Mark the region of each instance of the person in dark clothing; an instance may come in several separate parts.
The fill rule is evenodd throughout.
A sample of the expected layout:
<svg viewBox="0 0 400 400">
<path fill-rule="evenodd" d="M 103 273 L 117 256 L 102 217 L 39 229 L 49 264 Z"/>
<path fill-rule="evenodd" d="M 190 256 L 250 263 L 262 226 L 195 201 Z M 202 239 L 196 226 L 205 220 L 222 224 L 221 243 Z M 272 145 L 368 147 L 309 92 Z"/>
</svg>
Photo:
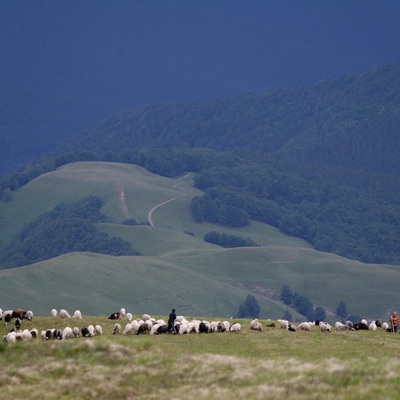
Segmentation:
<svg viewBox="0 0 400 400">
<path fill-rule="evenodd" d="M 177 333 L 175 328 L 174 321 L 175 323 L 176 316 L 175 309 L 172 309 L 172 311 L 169 315 L 168 324 L 168 332 L 172 332 L 176 334 Z"/>
</svg>

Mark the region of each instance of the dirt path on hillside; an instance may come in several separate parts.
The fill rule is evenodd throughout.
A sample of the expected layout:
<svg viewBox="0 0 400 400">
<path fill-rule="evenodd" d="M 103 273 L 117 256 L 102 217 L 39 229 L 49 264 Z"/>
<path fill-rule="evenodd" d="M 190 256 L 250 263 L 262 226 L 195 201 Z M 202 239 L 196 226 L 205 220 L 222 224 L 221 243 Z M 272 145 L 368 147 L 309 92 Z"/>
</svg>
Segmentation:
<svg viewBox="0 0 400 400">
<path fill-rule="evenodd" d="M 165 201 L 157 205 L 150 210 L 148 214 L 148 220 L 151 227 L 153 227 L 155 226 L 153 220 L 153 214 L 156 209 L 164 205 L 187 195 L 183 194 L 179 196 L 177 196 L 175 197 Z"/>
<path fill-rule="evenodd" d="M 119 202 L 120 208 L 122 213 L 126 219 L 134 218 L 130 212 L 126 201 L 126 197 L 125 190 L 123 186 L 122 182 L 118 182 Z M 155 210 L 164 205 L 168 203 L 178 199 L 185 196 L 185 194 L 177 196 L 162 202 L 158 204 L 151 209 L 148 214 L 148 221 L 151 227 L 154 227 L 153 215 Z M 173 188 L 176 188 L 180 182 L 190 176 L 190 173 L 188 173 L 176 180 L 176 182 L 173 186 Z"/>
<path fill-rule="evenodd" d="M 133 216 L 130 212 L 127 205 L 126 200 L 125 190 L 122 184 L 122 182 L 118 182 L 119 198 L 119 200 L 120 208 L 123 214 L 126 219 L 130 219 L 134 217 Z"/>
<path fill-rule="evenodd" d="M 162 206 L 180 198 L 185 196 L 187 194 L 183 194 L 181 195 L 180 195 L 170 199 L 158 204 L 151 209 L 148 214 L 148 221 L 151 227 L 154 227 L 153 215 L 155 210 Z M 182 177 L 176 180 L 176 182 L 173 186 L 173 188 L 176 188 L 180 182 L 190 176 L 190 173 L 187 173 Z"/>
</svg>

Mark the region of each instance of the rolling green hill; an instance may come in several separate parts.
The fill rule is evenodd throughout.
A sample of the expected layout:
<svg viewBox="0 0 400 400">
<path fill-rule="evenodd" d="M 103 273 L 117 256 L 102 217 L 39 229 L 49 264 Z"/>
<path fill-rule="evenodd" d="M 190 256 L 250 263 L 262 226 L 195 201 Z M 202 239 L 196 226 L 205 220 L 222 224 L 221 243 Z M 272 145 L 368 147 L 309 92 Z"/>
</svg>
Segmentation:
<svg viewBox="0 0 400 400">
<path fill-rule="evenodd" d="M 11 240 L 25 223 L 32 221 L 40 214 L 51 209 L 61 201 L 75 201 L 89 194 L 97 195 L 103 199 L 102 211 L 107 221 L 95 225 L 102 231 L 130 242 L 143 255 L 118 257 L 89 253 L 71 253 L 20 268 L 0 270 L 1 308 L 29 308 L 39 315 L 47 315 L 52 308 L 80 309 L 87 315 L 107 314 L 124 307 L 137 313 L 165 314 L 171 307 L 175 307 L 184 315 L 234 316 L 248 294 L 254 295 L 261 306 L 261 318 L 280 318 L 288 307 L 278 300 L 282 285 L 289 285 L 291 289 L 310 299 L 315 306 L 322 306 L 329 312 L 333 312 L 341 300 L 346 302 L 349 312 L 371 318 L 386 318 L 389 310 L 399 304 L 400 300 L 396 284 L 400 271 L 398 267 L 363 263 L 316 251 L 304 241 L 285 235 L 271 226 L 255 221 L 246 227 L 229 228 L 207 223 L 196 223 L 190 218 L 190 200 L 201 192 L 192 186 L 192 174 L 185 174 L 177 179 L 162 177 L 135 165 L 101 162 L 77 162 L 40 176 L 14 192 L 12 200 L 0 203 L 0 234 L 2 247 Z M 260 247 L 227 249 L 203 242 L 203 235 L 212 230 L 252 238 Z M 143 224 L 133 226 L 122 223 L 131 217 Z"/>
</svg>

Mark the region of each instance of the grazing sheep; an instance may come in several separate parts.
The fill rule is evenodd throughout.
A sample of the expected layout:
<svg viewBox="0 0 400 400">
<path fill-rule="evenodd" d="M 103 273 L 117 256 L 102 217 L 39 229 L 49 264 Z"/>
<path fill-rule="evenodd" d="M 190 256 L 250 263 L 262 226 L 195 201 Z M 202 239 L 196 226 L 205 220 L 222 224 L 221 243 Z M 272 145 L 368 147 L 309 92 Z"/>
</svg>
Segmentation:
<svg viewBox="0 0 400 400">
<path fill-rule="evenodd" d="M 298 325 L 297 329 L 303 331 L 311 331 L 311 324 L 308 322 L 303 322 Z"/>
<path fill-rule="evenodd" d="M 65 309 L 61 309 L 60 312 L 60 317 L 63 318 L 71 318 L 70 314 Z"/>
<path fill-rule="evenodd" d="M 230 329 L 231 324 L 230 323 L 229 321 L 223 321 L 224 326 L 225 324 L 226 331 L 229 331 Z"/>
<path fill-rule="evenodd" d="M 88 328 L 89 333 L 89 337 L 94 337 L 95 335 L 95 329 L 93 325 L 89 325 Z"/>
<path fill-rule="evenodd" d="M 3 342 L 7 343 L 7 344 L 11 343 L 15 343 L 16 341 L 16 332 L 9 332 L 8 334 L 3 337 Z"/>
<path fill-rule="evenodd" d="M 130 313 L 127 313 L 126 316 L 127 321 L 130 322 L 132 321 L 133 317 L 134 316 Z"/>
<path fill-rule="evenodd" d="M 229 330 L 230 332 L 234 332 L 237 333 L 241 331 L 241 325 L 240 323 L 236 323 L 232 325 L 231 325 Z"/>
<path fill-rule="evenodd" d="M 150 330 L 149 327 L 148 323 L 145 322 L 143 323 L 139 326 L 139 328 L 136 333 L 137 335 L 142 334 L 149 333 Z"/>
<path fill-rule="evenodd" d="M 38 330 L 35 328 L 30 331 L 30 332 L 32 336 L 32 338 L 37 338 L 38 336 Z"/>
<path fill-rule="evenodd" d="M 368 330 L 368 325 L 361 321 L 359 321 L 354 323 L 353 322 L 353 326 L 354 330 Z"/>
<path fill-rule="evenodd" d="M 133 330 L 133 325 L 131 323 L 127 323 L 123 332 L 123 335 L 127 335 L 132 333 L 134 329 Z"/>
<path fill-rule="evenodd" d="M 65 340 L 71 338 L 73 336 L 73 332 L 72 328 L 69 327 L 65 327 L 63 331 L 62 332 L 62 339 Z"/>
<path fill-rule="evenodd" d="M 217 328 L 217 332 L 225 332 L 226 330 L 226 328 L 223 322 L 218 322 Z"/>
<path fill-rule="evenodd" d="M 57 317 L 58 312 L 57 311 L 56 309 L 52 309 L 51 312 L 51 316 L 53 317 Z"/>
<path fill-rule="evenodd" d="M 296 326 L 293 324 L 289 323 L 287 330 L 292 332 L 296 332 L 297 330 Z"/>
<path fill-rule="evenodd" d="M 156 334 L 163 334 L 168 333 L 168 325 L 166 324 L 164 325 L 159 325 L 157 329 Z"/>
<path fill-rule="evenodd" d="M 146 321 L 151 319 L 151 316 L 148 314 L 143 314 L 142 318 L 145 322 Z"/>
<path fill-rule="evenodd" d="M 118 334 L 120 333 L 121 329 L 121 325 L 118 323 L 116 323 L 113 328 L 112 333 L 113 335 Z"/>
<path fill-rule="evenodd" d="M 42 340 L 47 340 L 46 332 L 47 331 L 43 330 L 41 331 L 41 335 L 40 335 Z"/>
<path fill-rule="evenodd" d="M 209 328 L 205 322 L 200 322 L 199 327 L 199 333 L 207 333 L 209 332 Z"/>
<path fill-rule="evenodd" d="M 108 319 L 113 320 L 120 320 L 121 318 L 121 316 L 119 312 L 115 312 L 111 314 L 108 318 Z"/>
<path fill-rule="evenodd" d="M 126 316 L 126 312 L 125 308 L 121 308 L 120 311 L 120 313 L 121 317 Z"/>
<path fill-rule="evenodd" d="M 382 323 L 382 329 L 387 330 L 389 328 L 389 324 L 387 322 L 383 322 L 385 323 Z"/>
<path fill-rule="evenodd" d="M 72 318 L 75 319 L 82 319 L 82 315 L 80 310 L 76 310 L 74 313 Z"/>
<path fill-rule="evenodd" d="M 131 322 L 131 324 L 133 328 L 134 333 L 138 333 L 137 332 L 140 326 L 143 322 L 142 320 L 138 321 L 139 320 L 135 320 Z"/>
<path fill-rule="evenodd" d="M 287 330 L 289 323 L 289 321 L 287 320 L 279 319 L 277 320 L 279 323 L 281 328 Z"/>
<path fill-rule="evenodd" d="M 73 333 L 76 338 L 80 337 L 79 336 L 79 329 L 78 327 L 74 327 L 73 329 Z"/>
<path fill-rule="evenodd" d="M 336 323 L 335 321 L 335 326 L 336 330 L 346 330 L 348 327 L 339 321 L 337 321 Z"/>
<path fill-rule="evenodd" d="M 95 327 L 95 331 L 96 335 L 101 336 L 103 333 L 102 327 L 100 325 L 96 325 Z"/>
<path fill-rule="evenodd" d="M 16 318 L 15 322 L 14 324 L 16 329 L 19 330 L 21 325 L 21 321 L 20 318 Z"/>
<path fill-rule="evenodd" d="M 89 337 L 89 331 L 87 327 L 82 327 L 81 331 L 82 337 Z"/>
<path fill-rule="evenodd" d="M 28 329 L 25 329 L 22 331 L 17 332 L 16 336 L 16 340 L 24 340 L 22 341 L 30 340 L 32 339 L 32 335 Z"/>
<path fill-rule="evenodd" d="M 375 322 L 374 321 L 370 323 L 368 327 L 369 330 L 375 330 L 373 331 L 377 330 L 377 326 Z"/>
<path fill-rule="evenodd" d="M 5 322 L 6 325 L 10 322 L 12 318 L 13 310 L 7 310 L 2 312 L 2 318 Z"/>
<path fill-rule="evenodd" d="M 255 319 L 251 321 L 250 325 L 250 329 L 253 330 L 262 332 L 262 326 L 260 322 L 259 323 L 258 319 Z"/>
<path fill-rule="evenodd" d="M 382 327 L 382 323 L 380 319 L 377 319 L 375 322 L 375 323 L 378 328 L 381 327 Z"/>
<path fill-rule="evenodd" d="M 330 325 L 324 322 L 320 322 L 319 325 L 321 333 L 322 332 L 331 332 L 331 329 Z"/>
</svg>

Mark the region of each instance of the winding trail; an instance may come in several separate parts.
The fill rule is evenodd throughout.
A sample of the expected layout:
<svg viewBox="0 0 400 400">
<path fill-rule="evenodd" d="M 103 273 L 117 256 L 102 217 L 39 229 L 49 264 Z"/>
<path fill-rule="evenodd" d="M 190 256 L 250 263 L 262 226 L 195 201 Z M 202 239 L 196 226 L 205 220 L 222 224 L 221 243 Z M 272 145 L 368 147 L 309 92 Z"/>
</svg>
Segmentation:
<svg viewBox="0 0 400 400">
<path fill-rule="evenodd" d="M 148 220 L 151 227 L 153 227 L 155 226 L 153 220 L 153 214 L 156 209 L 166 204 L 187 195 L 183 194 L 179 196 L 177 196 L 175 197 L 165 201 L 157 205 L 150 210 L 148 214 Z"/>
<path fill-rule="evenodd" d="M 122 187 L 122 182 L 118 182 L 119 198 L 120 206 L 123 214 L 126 218 L 127 219 L 133 218 L 133 216 L 130 212 L 127 205 L 126 200 L 125 190 L 123 186 Z"/>
<path fill-rule="evenodd" d="M 119 181 L 118 184 L 119 198 L 119 202 L 121 210 L 125 218 L 128 219 L 134 218 L 130 212 L 126 201 L 126 197 L 125 190 L 121 181 Z M 182 194 L 162 202 L 158 204 L 151 209 L 148 214 L 148 221 L 151 227 L 155 227 L 153 219 L 153 215 L 155 210 L 160 207 L 168 203 L 178 199 L 182 197 L 186 196 L 186 194 Z M 173 186 L 173 188 L 176 188 L 180 182 L 190 176 L 189 172 L 182 177 L 176 180 L 176 182 Z"/>
<path fill-rule="evenodd" d="M 148 216 L 148 220 L 151 227 L 155 227 L 153 219 L 153 215 L 155 210 L 160 207 L 168 203 L 178 199 L 182 197 L 186 196 L 186 194 L 181 194 L 183 195 L 180 195 L 165 201 L 155 206 L 149 211 Z M 185 179 L 190 176 L 190 171 L 183 176 L 184 177 L 179 178 L 173 186 L 173 188 L 176 188 L 180 182 L 181 180 Z"/>
</svg>

